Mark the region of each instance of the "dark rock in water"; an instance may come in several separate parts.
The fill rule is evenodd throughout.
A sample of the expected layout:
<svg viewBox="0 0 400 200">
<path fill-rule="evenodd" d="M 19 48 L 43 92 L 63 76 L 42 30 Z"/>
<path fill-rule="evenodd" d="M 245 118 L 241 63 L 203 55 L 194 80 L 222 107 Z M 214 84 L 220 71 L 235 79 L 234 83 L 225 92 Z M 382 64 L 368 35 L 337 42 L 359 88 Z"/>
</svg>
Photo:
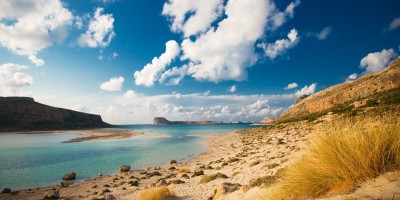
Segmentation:
<svg viewBox="0 0 400 200">
<path fill-rule="evenodd" d="M 173 164 L 177 164 L 177 161 L 175 160 L 170 160 L 170 162 L 168 163 Z"/>
<path fill-rule="evenodd" d="M 127 165 L 123 165 L 121 166 L 120 167 L 120 172 L 128 172 L 131 168 L 131 166 Z"/>
<path fill-rule="evenodd" d="M 11 193 L 11 189 L 9 188 L 4 188 L 1 193 L 3 194 L 4 193 Z"/>
<path fill-rule="evenodd" d="M 71 172 L 67 174 L 66 174 L 61 178 L 64 180 L 74 180 L 76 177 L 76 173 L 75 172 Z"/>
</svg>

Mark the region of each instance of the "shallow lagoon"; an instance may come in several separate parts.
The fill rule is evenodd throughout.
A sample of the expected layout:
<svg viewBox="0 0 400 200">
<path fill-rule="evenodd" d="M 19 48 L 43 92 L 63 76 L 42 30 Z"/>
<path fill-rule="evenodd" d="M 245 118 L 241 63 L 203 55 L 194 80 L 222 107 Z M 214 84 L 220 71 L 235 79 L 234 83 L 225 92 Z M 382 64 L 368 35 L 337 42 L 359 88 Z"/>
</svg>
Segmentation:
<svg viewBox="0 0 400 200">
<path fill-rule="evenodd" d="M 192 158 L 208 150 L 205 146 L 200 143 L 206 139 L 199 137 L 192 136 L 198 134 L 218 134 L 240 129 L 251 128 L 255 127 L 245 124 L 217 124 L 215 125 L 172 125 L 164 126 L 142 125 L 130 125 L 122 126 L 117 129 L 122 129 L 133 130 L 147 134 L 161 134 L 169 137 L 150 137 L 143 135 L 130 138 L 110 140 L 89 141 L 74 143 L 64 143 L 62 142 L 81 135 L 79 131 L 73 134 L 20 134 L 0 135 L 0 188 L 10 187 L 12 190 L 41 187 L 60 183 L 63 174 L 73 171 L 77 173 L 77 180 L 82 180 L 94 177 L 99 173 L 108 174 L 118 173 L 118 167 L 123 164 L 129 164 L 135 169 L 141 169 L 151 166 L 157 166 L 167 164 L 169 160 L 174 159 L 180 161 Z"/>
</svg>

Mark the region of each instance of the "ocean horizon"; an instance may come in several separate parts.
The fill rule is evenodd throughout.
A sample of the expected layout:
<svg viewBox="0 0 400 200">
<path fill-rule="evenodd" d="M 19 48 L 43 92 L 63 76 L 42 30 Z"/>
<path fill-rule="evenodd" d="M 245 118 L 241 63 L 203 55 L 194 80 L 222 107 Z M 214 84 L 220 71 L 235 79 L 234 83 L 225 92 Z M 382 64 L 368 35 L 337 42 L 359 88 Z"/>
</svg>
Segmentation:
<svg viewBox="0 0 400 200">
<path fill-rule="evenodd" d="M 147 167 L 167 165 L 169 160 L 173 159 L 179 161 L 188 160 L 194 158 L 200 154 L 207 151 L 207 147 L 201 143 L 207 138 L 195 135 L 212 134 L 220 134 L 242 129 L 252 128 L 256 127 L 248 124 L 220 124 L 198 125 L 145 125 L 120 125 L 112 130 L 131 130 L 145 133 L 145 134 L 129 138 L 119 139 L 87 141 L 74 143 L 65 143 L 68 139 L 79 137 L 85 133 L 78 131 L 73 131 L 73 133 L 63 134 L 0 134 L 0 188 L 10 188 L 14 190 L 42 187 L 58 184 L 62 181 L 61 177 L 65 174 L 71 172 L 77 172 L 77 181 L 80 181 L 95 177 L 100 173 L 104 175 L 114 174 L 118 173 L 119 166 L 126 164 L 131 165 L 133 170 L 147 169 Z"/>
</svg>

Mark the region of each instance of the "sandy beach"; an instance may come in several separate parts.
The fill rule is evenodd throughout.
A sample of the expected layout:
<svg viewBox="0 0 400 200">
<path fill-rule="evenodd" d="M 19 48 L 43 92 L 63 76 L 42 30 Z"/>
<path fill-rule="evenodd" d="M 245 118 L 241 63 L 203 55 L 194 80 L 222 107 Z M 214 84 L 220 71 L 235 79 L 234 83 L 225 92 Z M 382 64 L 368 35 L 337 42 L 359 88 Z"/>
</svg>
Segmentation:
<svg viewBox="0 0 400 200">
<path fill-rule="evenodd" d="M 97 129 L 89 129 L 87 130 L 67 130 L 45 131 L 28 131 L 8 132 L 4 132 L 0 133 L 1 134 L 76 134 L 81 132 L 82 136 L 70 139 L 70 140 L 64 142 L 80 142 L 92 140 L 101 140 L 120 139 L 132 137 L 144 134 L 145 133 L 128 130 L 119 130 Z M 161 136 L 154 136 L 157 137 L 163 137 Z"/>
<path fill-rule="evenodd" d="M 273 127 L 263 127 L 224 134 L 201 136 L 209 139 L 203 143 L 208 147 L 208 151 L 191 160 L 174 163 L 167 163 L 163 166 L 150 166 L 146 169 L 138 170 L 134 169 L 128 172 L 101 176 L 80 182 L 62 182 L 60 174 L 60 184 L 42 188 L 35 188 L 19 191 L 15 191 L 8 194 L 0 194 L 0 199 L 42 199 L 53 195 L 62 199 L 139 199 L 140 192 L 145 189 L 154 187 L 165 186 L 176 195 L 173 199 L 203 199 L 257 199 L 259 191 L 265 186 L 271 185 L 279 176 L 281 169 L 289 165 L 304 154 L 318 126 L 311 126 L 305 122 L 300 122 L 289 125 L 281 125 Z M 382 177 L 368 185 L 360 186 L 361 194 L 356 192 L 345 197 L 361 197 L 369 192 L 379 196 L 383 192 L 400 189 L 399 173 L 390 175 L 391 181 Z M 117 170 L 120 166 L 115 166 Z M 337 197 L 331 199 L 341 199 Z M 206 177 L 210 180 L 205 181 Z"/>
</svg>

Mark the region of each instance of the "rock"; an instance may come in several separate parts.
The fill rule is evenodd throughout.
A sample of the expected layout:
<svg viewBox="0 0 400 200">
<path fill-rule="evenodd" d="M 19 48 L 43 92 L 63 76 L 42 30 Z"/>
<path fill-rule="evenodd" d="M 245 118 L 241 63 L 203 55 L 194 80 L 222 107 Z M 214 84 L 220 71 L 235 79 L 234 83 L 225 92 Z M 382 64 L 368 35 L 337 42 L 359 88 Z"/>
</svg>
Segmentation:
<svg viewBox="0 0 400 200">
<path fill-rule="evenodd" d="M 181 184 L 185 183 L 185 182 L 179 179 L 177 179 L 169 181 L 169 184 Z"/>
<path fill-rule="evenodd" d="M 73 184 L 73 182 L 63 181 L 62 183 L 61 181 L 61 186 L 66 187 L 67 187 Z"/>
<path fill-rule="evenodd" d="M 177 161 L 175 160 L 170 160 L 169 164 L 170 162 L 171 166 L 173 164 L 177 164 Z"/>
<path fill-rule="evenodd" d="M 61 178 L 64 180 L 74 180 L 76 177 L 76 173 L 75 172 L 71 172 L 66 174 Z"/>
<path fill-rule="evenodd" d="M 132 166 L 127 165 L 124 165 L 120 166 L 120 172 L 126 172 L 130 171 L 131 167 Z"/>
<path fill-rule="evenodd" d="M 101 199 L 106 200 L 117 200 L 117 199 L 114 195 L 110 194 L 107 194 Z"/>
<path fill-rule="evenodd" d="M 156 185 L 156 187 L 160 187 L 168 185 L 167 184 L 167 182 L 163 179 L 161 179 L 161 181 L 160 179 Z"/>
<path fill-rule="evenodd" d="M 103 176 L 100 172 L 98 175 L 98 177 L 102 177 Z"/>
<path fill-rule="evenodd" d="M 284 144 L 283 139 L 277 138 L 276 143 L 276 145 L 279 145 Z"/>
<path fill-rule="evenodd" d="M 1 193 L 3 194 L 4 193 L 11 193 L 11 189 L 9 188 L 4 188 Z"/>
<path fill-rule="evenodd" d="M 224 195 L 231 193 L 237 190 L 238 190 L 241 185 L 236 183 L 235 184 L 231 183 L 228 183 L 226 182 L 224 183 L 215 190 L 213 199 L 216 199 L 221 196 Z"/>
<path fill-rule="evenodd" d="M 59 191 L 57 190 L 53 192 L 54 193 L 50 195 L 46 195 L 43 199 L 44 200 L 55 200 L 60 198 Z"/>
<path fill-rule="evenodd" d="M 152 172 L 147 174 L 147 178 L 150 178 L 154 176 L 162 176 L 162 174 L 160 172 L 156 171 Z"/>
<path fill-rule="evenodd" d="M 134 181 L 132 180 L 127 183 L 130 184 L 132 186 L 138 186 L 139 185 L 139 181 L 135 180 Z"/>
<path fill-rule="evenodd" d="M 181 177 L 181 178 L 190 179 L 189 175 L 185 173 L 186 174 L 182 174 Z"/>
<path fill-rule="evenodd" d="M 161 167 L 159 166 L 155 167 L 154 166 L 154 170 L 161 170 Z"/>
</svg>

